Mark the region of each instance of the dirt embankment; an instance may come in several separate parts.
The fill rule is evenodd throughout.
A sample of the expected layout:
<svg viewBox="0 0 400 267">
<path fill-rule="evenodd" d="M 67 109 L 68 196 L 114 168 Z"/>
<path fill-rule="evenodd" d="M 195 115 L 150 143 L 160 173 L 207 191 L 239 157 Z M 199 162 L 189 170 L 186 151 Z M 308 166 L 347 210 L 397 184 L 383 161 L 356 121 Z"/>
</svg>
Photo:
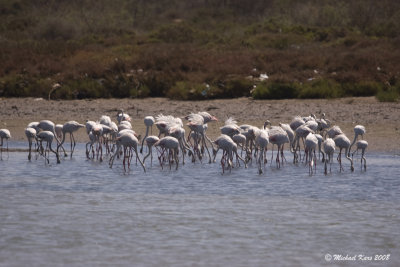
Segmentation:
<svg viewBox="0 0 400 267">
<path fill-rule="evenodd" d="M 254 100 L 247 98 L 201 101 L 176 101 L 163 98 L 131 99 L 106 99 L 59 101 L 49 101 L 41 99 L 27 98 L 6 98 L 0 99 L 0 128 L 6 128 L 10 130 L 14 140 L 25 140 L 24 129 L 29 122 L 46 119 L 62 124 L 70 120 L 75 120 L 83 124 L 87 120 L 98 120 L 101 115 L 108 115 L 114 120 L 118 109 L 122 109 L 133 118 L 132 124 L 135 131 L 144 135 L 145 129 L 143 118 L 149 115 L 155 116 L 161 114 L 183 117 L 191 112 L 206 111 L 220 119 L 217 123 L 210 123 L 208 132 L 211 138 L 215 138 L 219 133 L 219 129 L 227 118 L 231 116 L 235 118 L 239 124 L 252 124 L 260 127 L 267 118 L 275 125 L 281 122 L 289 123 L 295 115 L 307 116 L 313 112 L 318 118 L 323 113 L 335 124 L 340 126 L 351 140 L 354 135 L 352 128 L 358 124 L 365 125 L 367 132 L 365 138 L 369 143 L 369 150 L 400 154 L 400 103 L 380 103 L 373 97 L 363 97 L 361 98 L 349 98 L 326 100 Z M 76 135 L 77 142 L 86 142 L 88 138 L 84 130 L 80 130 Z M 154 126 L 153 133 L 159 133 Z"/>
</svg>

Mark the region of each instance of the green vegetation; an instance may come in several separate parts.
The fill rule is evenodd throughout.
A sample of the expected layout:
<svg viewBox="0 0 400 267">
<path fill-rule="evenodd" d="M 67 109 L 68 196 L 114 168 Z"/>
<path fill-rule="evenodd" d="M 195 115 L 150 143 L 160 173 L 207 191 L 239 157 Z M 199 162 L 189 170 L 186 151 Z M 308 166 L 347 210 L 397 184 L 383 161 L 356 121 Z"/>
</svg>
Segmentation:
<svg viewBox="0 0 400 267">
<path fill-rule="evenodd" d="M 176 99 L 206 99 L 251 96 L 257 99 L 310 98 L 332 98 L 348 96 L 376 96 L 379 101 L 399 101 L 400 51 L 400 2 L 396 0 L 354 0 L 350 1 L 306 0 L 189 0 L 185 1 L 169 0 L 103 0 L 71 1 L 49 0 L 0 0 L 0 97 L 49 97 L 63 99 L 111 97 L 145 97 L 164 96 Z M 270 78 L 260 81 L 260 75 L 267 73 Z M 59 83 L 61 87 L 51 92 L 54 83 Z"/>
</svg>

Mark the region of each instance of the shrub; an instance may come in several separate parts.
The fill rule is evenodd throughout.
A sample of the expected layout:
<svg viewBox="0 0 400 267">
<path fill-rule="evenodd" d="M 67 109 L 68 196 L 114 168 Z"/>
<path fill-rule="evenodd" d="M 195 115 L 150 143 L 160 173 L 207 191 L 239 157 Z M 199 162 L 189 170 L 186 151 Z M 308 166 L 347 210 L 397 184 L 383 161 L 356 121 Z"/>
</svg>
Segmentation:
<svg viewBox="0 0 400 267">
<path fill-rule="evenodd" d="M 388 88 L 381 89 L 377 92 L 376 97 L 380 102 L 396 102 L 400 100 L 400 86 L 398 85 L 396 86 L 395 86 Z"/>
<path fill-rule="evenodd" d="M 274 82 L 265 83 L 261 83 L 257 85 L 254 89 L 252 93 L 252 97 L 256 99 L 285 99 L 296 98 L 298 93 L 299 88 L 298 84 L 294 83 L 283 82 L 277 81 L 272 81 Z"/>
<path fill-rule="evenodd" d="M 180 81 L 175 83 L 175 85 L 171 87 L 168 91 L 166 95 L 168 98 L 180 100 L 197 100 L 204 99 L 207 97 L 207 93 L 208 87 L 204 84 Z"/>
<path fill-rule="evenodd" d="M 365 82 L 353 83 L 348 83 L 343 85 L 344 92 L 346 96 L 371 96 L 376 95 L 378 91 L 382 90 L 383 85 L 377 82 L 369 81 L 363 81 Z"/>
<path fill-rule="evenodd" d="M 334 98 L 343 97 L 344 95 L 344 91 L 340 84 L 332 80 L 326 79 L 318 79 L 311 82 L 304 83 L 300 89 L 298 97 L 301 98 Z"/>
</svg>

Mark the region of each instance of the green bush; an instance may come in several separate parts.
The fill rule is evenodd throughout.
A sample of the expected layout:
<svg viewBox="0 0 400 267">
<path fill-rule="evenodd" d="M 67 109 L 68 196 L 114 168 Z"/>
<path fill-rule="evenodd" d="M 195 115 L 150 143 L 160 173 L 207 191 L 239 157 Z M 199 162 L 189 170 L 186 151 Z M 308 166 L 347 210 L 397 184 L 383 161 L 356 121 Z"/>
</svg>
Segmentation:
<svg viewBox="0 0 400 267">
<path fill-rule="evenodd" d="M 252 97 L 255 99 L 287 99 L 296 98 L 299 90 L 299 85 L 295 83 L 291 83 L 275 81 L 273 82 L 264 82 L 257 85 L 256 86 L 252 92 Z"/>
<path fill-rule="evenodd" d="M 103 85 L 102 80 L 96 80 L 88 78 L 84 78 L 82 79 L 68 80 L 62 84 L 60 88 L 54 91 L 51 96 L 52 99 L 75 99 L 96 98 L 107 98 L 112 96 L 106 89 Z"/>
<path fill-rule="evenodd" d="M 9 97 L 47 97 L 47 94 L 50 89 L 52 85 L 52 81 L 49 79 L 42 79 L 34 77 L 27 75 L 17 74 L 13 74 L 4 77 L 0 79 L 0 96 Z"/>
<path fill-rule="evenodd" d="M 299 98 L 334 98 L 343 97 L 344 95 L 344 91 L 340 84 L 332 80 L 326 79 L 319 79 L 309 82 L 307 82 L 302 85 L 298 95 Z"/>
<path fill-rule="evenodd" d="M 380 102 L 398 102 L 400 98 L 400 86 L 396 86 L 398 87 L 393 87 L 386 89 L 382 89 L 377 92 L 376 97 Z"/>
<path fill-rule="evenodd" d="M 189 82 L 179 81 L 172 87 L 168 91 L 166 95 L 168 98 L 180 100 L 197 100 L 204 99 L 208 96 L 206 96 L 208 88 L 205 84 L 201 84 Z"/>
<path fill-rule="evenodd" d="M 369 81 L 364 81 L 366 82 L 352 83 L 348 83 L 343 85 L 343 88 L 346 96 L 371 96 L 375 95 L 379 92 L 378 91 L 382 90 L 383 85 L 377 82 Z"/>
</svg>

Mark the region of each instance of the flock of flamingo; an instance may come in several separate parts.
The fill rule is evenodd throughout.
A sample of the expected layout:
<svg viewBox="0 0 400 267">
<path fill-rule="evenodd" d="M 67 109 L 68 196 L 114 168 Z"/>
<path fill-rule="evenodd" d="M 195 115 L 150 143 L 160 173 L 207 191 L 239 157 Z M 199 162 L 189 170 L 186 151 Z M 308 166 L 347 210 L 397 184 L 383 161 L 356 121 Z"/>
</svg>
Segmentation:
<svg viewBox="0 0 400 267">
<path fill-rule="evenodd" d="M 29 123 L 25 131 L 29 146 L 28 160 L 32 160 L 32 147 L 35 143 L 36 160 L 40 155 L 44 157 L 47 165 L 50 161 L 50 152 L 55 155 L 57 163 L 61 162 L 60 155 L 68 156 L 67 152 L 64 147 L 66 135 L 70 135 L 70 157 L 72 157 L 76 143 L 73 133 L 85 127 L 89 140 L 86 144 L 86 158 L 102 161 L 106 156 L 111 169 L 116 158 L 121 160 L 125 171 L 129 170 L 134 154 L 145 172 L 145 162 L 148 157 L 153 165 L 153 147 L 157 152 L 158 161 L 162 169 L 166 163 L 171 168 L 174 163 L 177 170 L 180 162 L 185 165 L 185 155 L 193 162 L 206 160 L 210 163 L 215 162 L 218 151 L 222 150 L 221 162 L 222 173 L 235 167 L 240 167 L 242 162 L 245 168 L 254 160 L 257 165 L 259 174 L 263 173 L 264 167 L 267 162 L 266 154 L 268 145 L 272 145 L 271 165 L 274 157 L 274 146 L 277 146 L 275 161 L 278 169 L 287 161 L 284 154 L 284 145 L 288 144 L 295 164 L 303 162 L 307 166 L 310 176 L 316 171 L 316 152 L 322 155 L 322 161 L 324 165 L 324 173 L 328 174 L 328 163 L 330 172 L 336 146 L 339 150 L 337 158 L 339 165 L 339 170 L 343 172 L 342 153 L 344 149 L 344 157 L 350 162 L 350 170 L 354 172 L 353 157 L 355 152 L 361 149 L 361 169 L 366 170 L 365 151 L 368 145 L 367 141 L 358 139 L 359 135 L 363 138 L 365 131 L 365 127 L 361 125 L 354 126 L 354 138 L 352 143 L 337 125 L 331 126 L 331 122 L 322 114 L 321 119 L 312 114 L 306 117 L 295 116 L 289 124 L 279 123 L 279 126 L 272 126 L 268 119 L 261 128 L 251 125 L 238 125 L 234 118 L 227 119 L 224 126 L 220 128 L 221 135 L 213 141 L 206 134 L 209 123 L 218 119 L 206 112 L 192 113 L 185 117 L 190 132 L 186 135 L 182 119 L 169 115 L 148 116 L 143 119 L 147 130 L 140 143 L 140 137 L 132 128 L 130 116 L 121 110 L 116 115 L 117 123 L 113 122 L 109 116 L 103 114 L 98 121 L 86 121 L 86 125 L 73 121 L 56 125 L 48 120 Z M 8 139 L 12 137 L 8 129 L 0 129 L 1 151 L 3 151 L 3 140 L 7 140 L 8 151 Z M 158 135 L 150 135 L 154 124 L 159 130 Z M 141 157 L 139 153 L 143 155 L 143 148 L 146 143 L 147 149 L 147 154 Z M 351 153 L 351 148 L 355 143 L 355 149 Z M 57 140 L 53 146 L 53 139 Z"/>
</svg>

